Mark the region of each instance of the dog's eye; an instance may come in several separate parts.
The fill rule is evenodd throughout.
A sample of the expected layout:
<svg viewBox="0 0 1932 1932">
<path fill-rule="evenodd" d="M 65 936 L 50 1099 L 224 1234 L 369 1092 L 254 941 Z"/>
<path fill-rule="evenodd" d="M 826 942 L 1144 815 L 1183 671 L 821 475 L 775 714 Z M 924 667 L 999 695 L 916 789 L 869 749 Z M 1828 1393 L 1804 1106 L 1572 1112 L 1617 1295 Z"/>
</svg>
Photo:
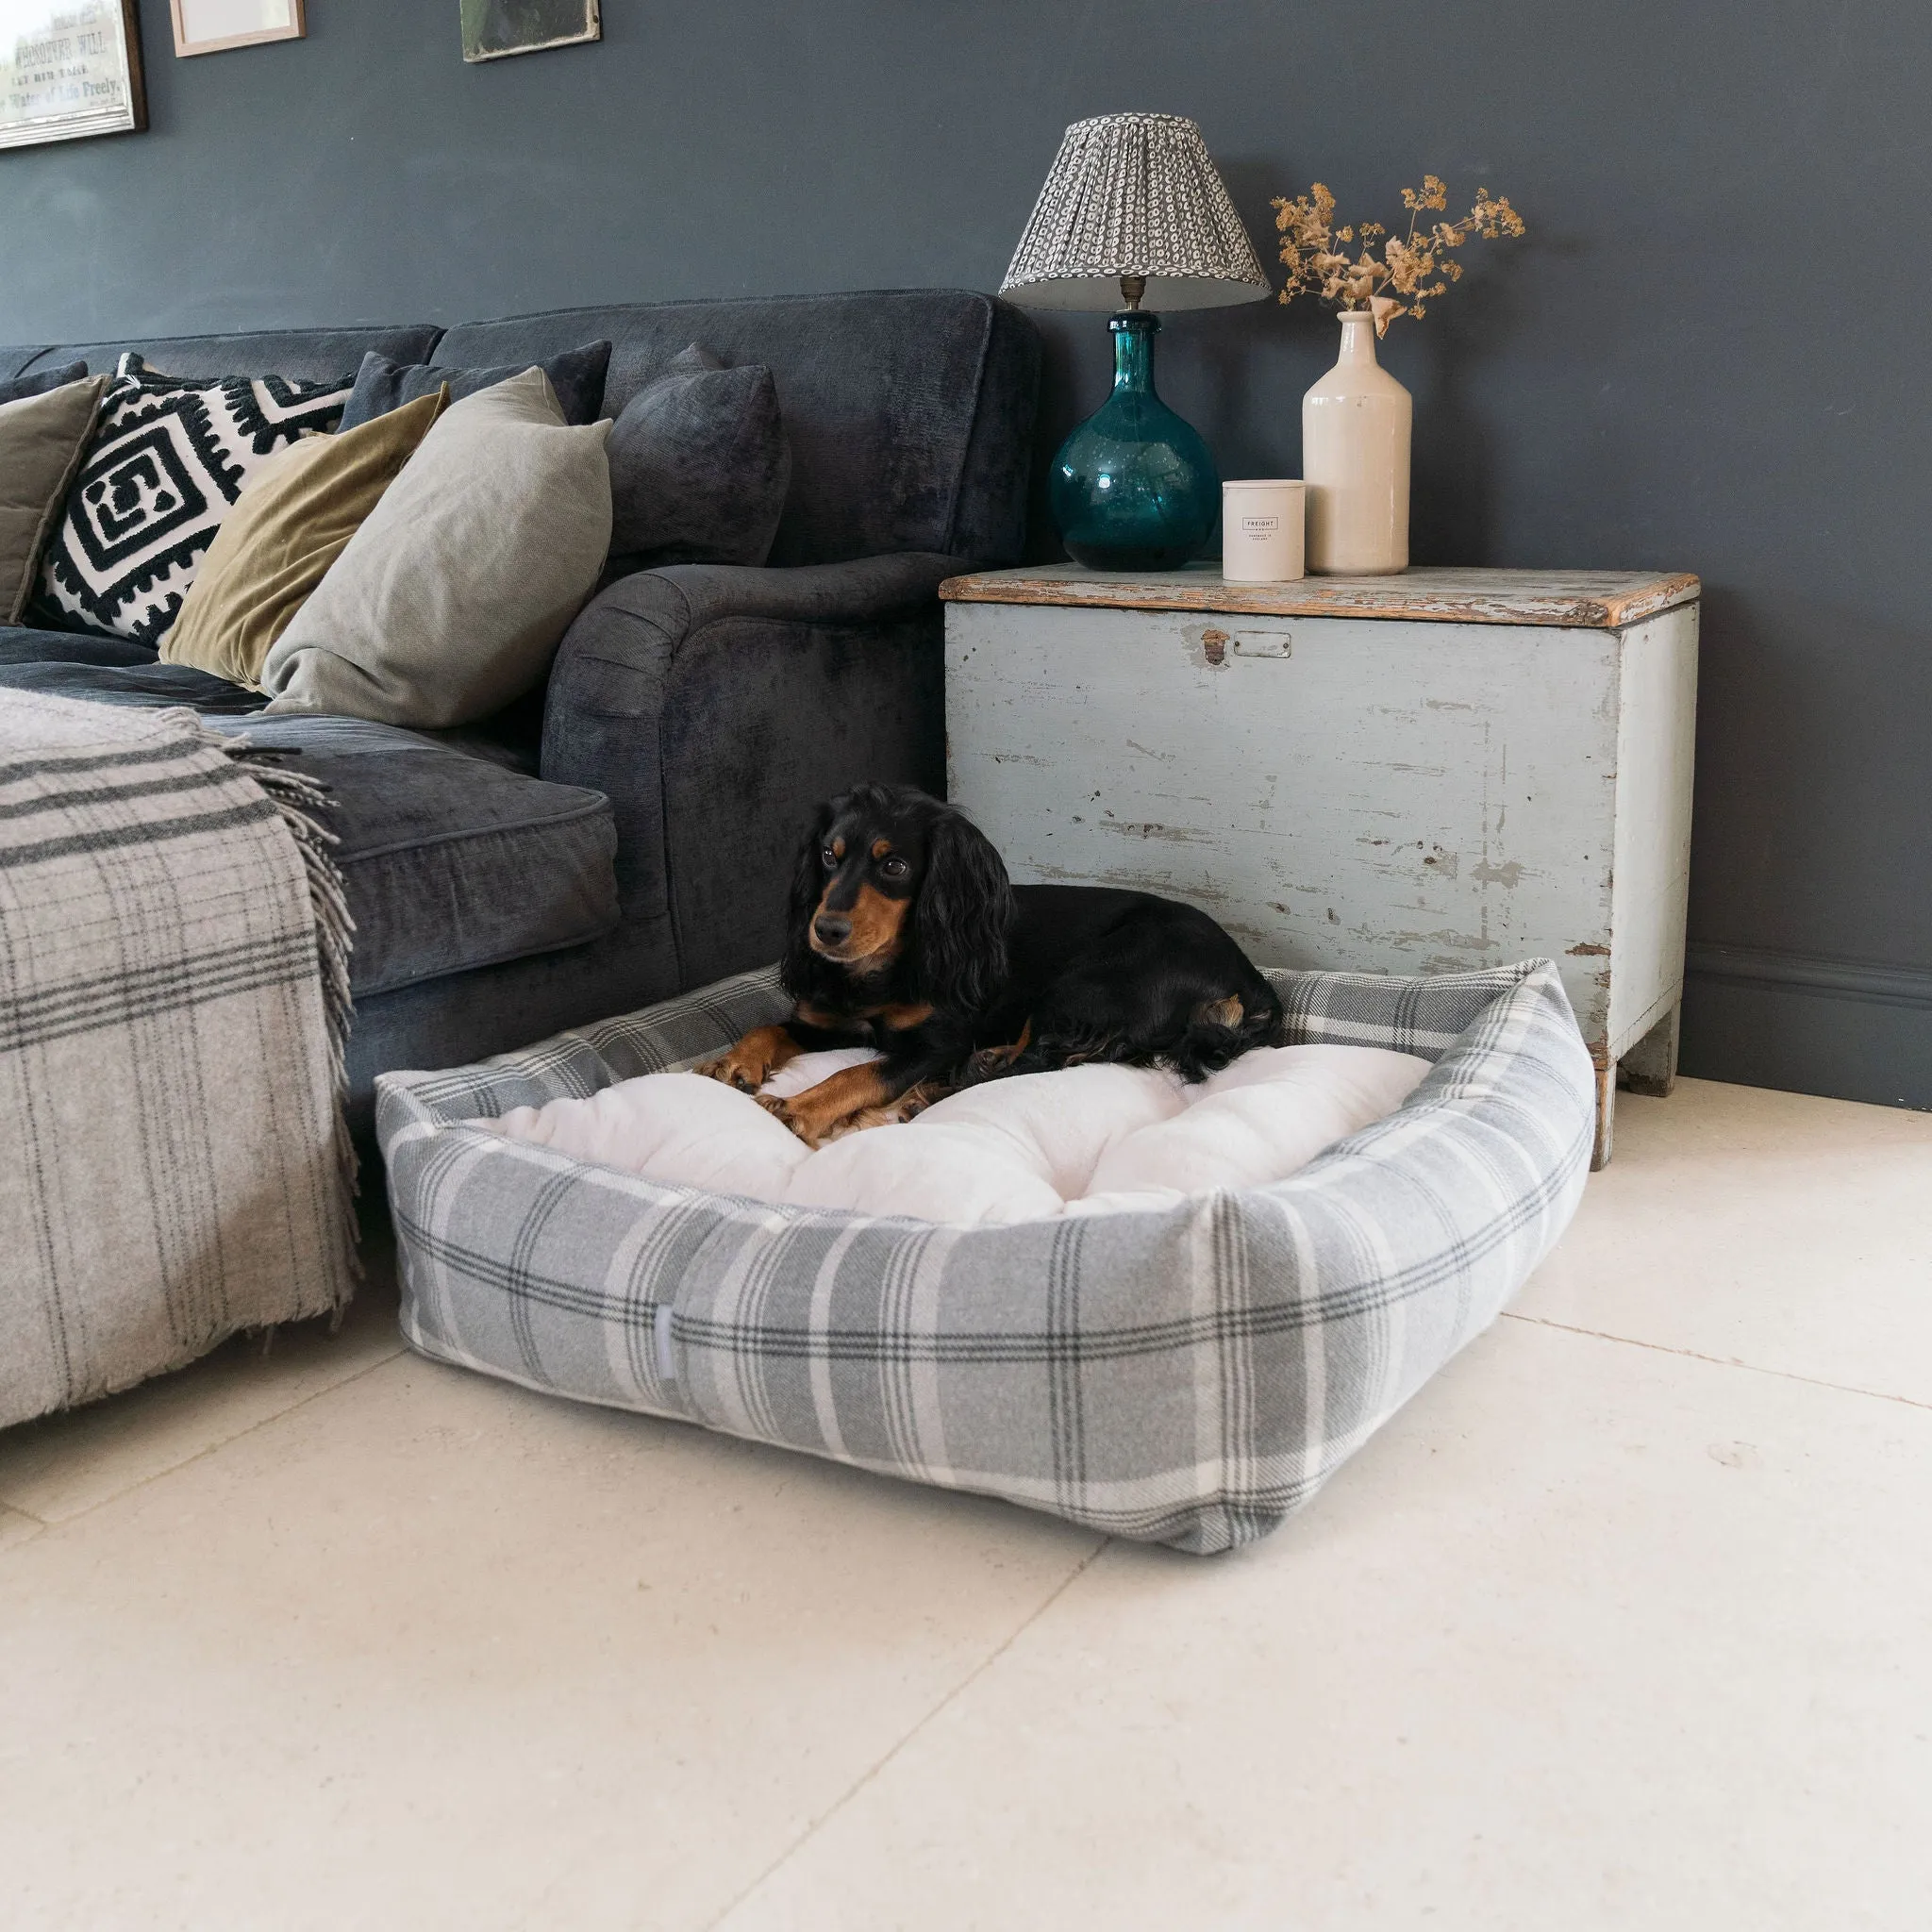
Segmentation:
<svg viewBox="0 0 1932 1932">
<path fill-rule="evenodd" d="M 838 856 L 830 846 L 823 847 L 821 856 L 824 867 L 827 870 L 836 870 L 841 862 Z"/>
<path fill-rule="evenodd" d="M 907 861 L 903 857 L 896 855 L 889 855 L 879 863 L 879 870 L 882 875 L 891 878 L 900 878 L 906 876 L 909 869 Z"/>
</svg>

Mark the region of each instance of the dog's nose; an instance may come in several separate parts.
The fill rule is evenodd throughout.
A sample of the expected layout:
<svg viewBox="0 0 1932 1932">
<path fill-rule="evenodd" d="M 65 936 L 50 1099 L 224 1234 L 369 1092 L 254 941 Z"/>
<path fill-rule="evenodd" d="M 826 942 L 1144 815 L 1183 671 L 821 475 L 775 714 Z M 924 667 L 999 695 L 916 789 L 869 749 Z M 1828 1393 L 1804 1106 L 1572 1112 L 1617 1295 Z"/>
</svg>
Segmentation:
<svg viewBox="0 0 1932 1932">
<path fill-rule="evenodd" d="M 828 945 L 841 945 L 851 935 L 852 927 L 851 919 L 830 913 L 821 913 L 814 919 L 813 931 L 822 943 Z"/>
</svg>

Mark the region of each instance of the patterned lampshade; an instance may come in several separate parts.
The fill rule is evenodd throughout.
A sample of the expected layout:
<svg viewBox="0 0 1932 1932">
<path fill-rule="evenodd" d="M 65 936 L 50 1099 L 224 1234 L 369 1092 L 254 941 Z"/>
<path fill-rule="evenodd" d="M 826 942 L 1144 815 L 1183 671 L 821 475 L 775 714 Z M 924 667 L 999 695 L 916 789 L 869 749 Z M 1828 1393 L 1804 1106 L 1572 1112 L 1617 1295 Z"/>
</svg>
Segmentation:
<svg viewBox="0 0 1932 1932">
<path fill-rule="evenodd" d="M 1123 307 L 1122 279 L 1145 278 L 1139 302 L 1154 311 L 1227 305 L 1267 297 L 1273 291 L 1193 120 L 1158 113 L 1117 113 L 1081 121 L 1069 127 L 1000 291 L 1029 307 L 1103 311 Z"/>
</svg>

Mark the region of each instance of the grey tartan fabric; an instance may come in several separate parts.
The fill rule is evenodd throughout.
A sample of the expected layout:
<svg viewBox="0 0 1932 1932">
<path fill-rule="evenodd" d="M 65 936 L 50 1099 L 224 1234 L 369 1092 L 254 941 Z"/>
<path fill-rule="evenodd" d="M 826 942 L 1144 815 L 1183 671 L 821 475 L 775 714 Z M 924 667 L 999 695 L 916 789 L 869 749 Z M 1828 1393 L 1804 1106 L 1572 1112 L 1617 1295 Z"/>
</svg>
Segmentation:
<svg viewBox="0 0 1932 1932">
<path fill-rule="evenodd" d="M 207 731 L 188 710 L 142 710 L 7 691 L 0 707 L 0 1426 L 102 1395 L 192 1359 L 236 1330 L 333 1310 L 353 1287 L 350 1153 L 339 1106 L 346 997 L 346 923 L 339 880 L 310 812 L 315 789 Z"/>
<path fill-rule="evenodd" d="M 1436 1062 L 1408 1103 L 1279 1185 L 1200 1195 L 1164 1210 L 966 1228 L 764 1204 L 639 1179 L 501 1137 L 473 1122 L 694 1060 L 788 1010 L 773 972 L 756 974 L 465 1070 L 383 1076 L 377 1110 L 403 1266 L 403 1333 L 423 1353 L 541 1390 L 675 1418 L 940 1486 L 992 1493 L 1111 1534 L 1211 1554 L 1258 1538 L 1299 1506 L 1441 1365 L 1491 1321 L 1566 1225 L 1581 1193 L 1592 1131 L 1592 1070 L 1553 964 L 1540 960 L 1502 971 L 1419 979 L 1275 972 L 1293 1041 L 1383 1044 Z"/>
</svg>

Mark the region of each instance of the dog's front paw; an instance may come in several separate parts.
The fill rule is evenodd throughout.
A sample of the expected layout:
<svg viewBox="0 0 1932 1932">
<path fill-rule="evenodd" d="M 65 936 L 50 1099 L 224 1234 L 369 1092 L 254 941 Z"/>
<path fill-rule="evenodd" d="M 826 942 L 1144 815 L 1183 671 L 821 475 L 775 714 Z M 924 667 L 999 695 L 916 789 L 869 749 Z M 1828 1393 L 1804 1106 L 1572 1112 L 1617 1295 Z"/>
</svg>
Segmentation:
<svg viewBox="0 0 1932 1932">
<path fill-rule="evenodd" d="M 889 1091 L 873 1062 L 844 1070 L 789 1098 L 759 1093 L 757 1101 L 810 1148 L 817 1149 L 835 1137 L 848 1118 L 885 1103 Z"/>
<path fill-rule="evenodd" d="M 755 1094 L 770 1075 L 769 1062 L 760 1056 L 745 1054 L 741 1046 L 736 1046 L 725 1054 L 694 1067 L 691 1071 L 701 1076 L 717 1080 L 745 1093 Z"/>
<path fill-rule="evenodd" d="M 756 1094 L 775 1070 L 796 1056 L 798 1048 L 783 1026 L 767 1026 L 746 1033 L 726 1053 L 693 1067 L 692 1071 L 702 1076 L 715 1079 L 747 1094 Z"/>
<path fill-rule="evenodd" d="M 823 1129 L 822 1124 L 808 1112 L 796 1108 L 791 1099 L 761 1093 L 756 1096 L 758 1105 L 772 1115 L 810 1148 L 817 1149 L 829 1135 Z"/>
</svg>

